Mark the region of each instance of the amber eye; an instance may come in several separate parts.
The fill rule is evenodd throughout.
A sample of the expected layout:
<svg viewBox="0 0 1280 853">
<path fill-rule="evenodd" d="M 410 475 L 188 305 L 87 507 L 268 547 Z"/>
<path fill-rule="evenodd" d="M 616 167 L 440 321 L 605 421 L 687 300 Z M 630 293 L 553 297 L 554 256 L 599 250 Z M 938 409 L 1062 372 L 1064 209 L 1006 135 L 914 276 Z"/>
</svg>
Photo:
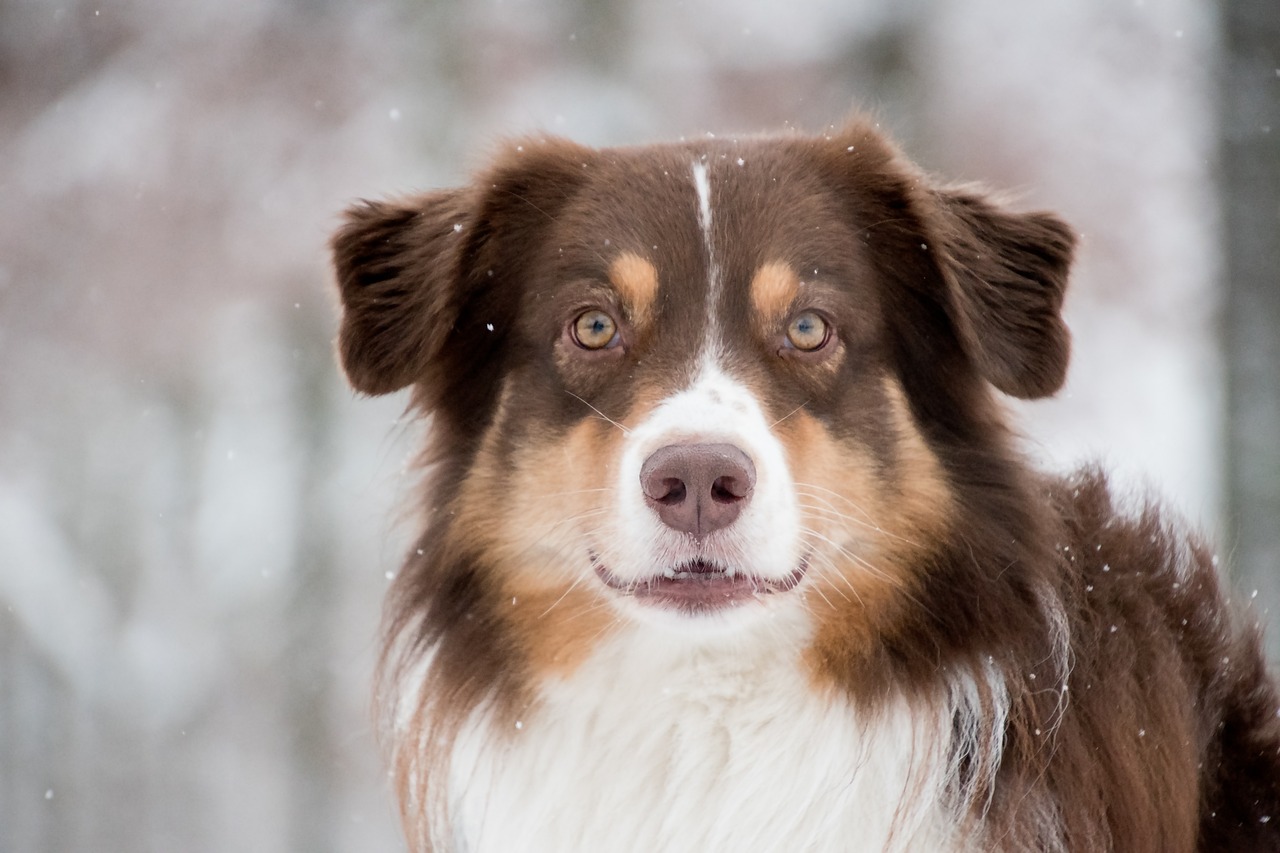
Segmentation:
<svg viewBox="0 0 1280 853">
<path fill-rule="evenodd" d="M 820 316 L 814 312 L 806 311 L 795 316 L 788 325 L 786 332 L 788 342 L 797 350 L 808 352 L 817 350 L 824 346 L 828 341 L 830 334 L 828 323 Z"/>
<path fill-rule="evenodd" d="M 617 338 L 617 324 L 609 315 L 597 309 L 591 309 L 578 316 L 572 326 L 572 335 L 575 342 L 584 349 L 593 350 L 603 349 L 611 345 Z"/>
</svg>

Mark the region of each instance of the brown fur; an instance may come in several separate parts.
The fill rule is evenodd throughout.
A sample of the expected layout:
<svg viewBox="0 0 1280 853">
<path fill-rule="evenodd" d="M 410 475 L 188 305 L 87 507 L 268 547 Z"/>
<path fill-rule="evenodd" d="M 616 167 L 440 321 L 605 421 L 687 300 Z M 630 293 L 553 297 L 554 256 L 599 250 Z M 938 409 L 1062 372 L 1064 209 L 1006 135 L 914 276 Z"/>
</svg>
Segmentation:
<svg viewBox="0 0 1280 853">
<path fill-rule="evenodd" d="M 927 699 L 956 672 L 994 672 L 1009 694 L 1008 724 L 978 734 L 1005 743 L 997 767 L 977 752 L 955 756 L 970 815 L 994 848 L 1142 851 L 1280 851 L 1280 698 L 1264 664 L 1255 632 L 1224 599 L 1208 549 L 1153 507 L 1122 513 L 1096 470 L 1060 480 L 1036 474 L 1016 453 L 993 389 L 1026 399 L 1050 395 L 1064 382 L 1070 340 L 1060 314 L 1075 237 L 1050 213 L 1012 213 L 972 188 L 935 187 L 863 121 L 835 135 L 593 151 L 559 140 L 527 140 L 508 147 L 470 187 L 355 207 L 332 244 L 344 311 L 338 348 L 352 385 L 373 395 L 412 385 L 415 405 L 433 416 L 428 455 L 435 477 L 422 535 L 390 593 L 383 679 L 389 711 L 411 721 L 397 732 L 397 774 L 409 827 L 440 791 L 420 788 L 419 761 L 434 767 L 467 717 L 490 702 L 510 721 L 532 702 L 538 679 L 571 671 L 610 626 L 601 589 L 568 586 L 558 573 L 571 533 L 603 505 L 621 433 L 689 374 L 687 356 L 701 331 L 701 293 L 685 293 L 680 283 L 706 279 L 695 208 L 676 168 L 699 156 L 712 164 L 741 157 L 752 167 L 716 184 L 717 233 L 732 235 L 733 251 L 718 259 L 728 289 L 723 316 L 738 375 L 766 401 L 800 488 L 807 527 L 829 540 L 867 519 L 857 550 L 832 551 L 803 587 L 820 626 L 807 658 L 815 679 L 872 708 L 892 689 Z M 800 292 L 834 319 L 841 337 L 821 354 L 789 352 L 775 343 Z M 564 320 L 583 305 L 611 306 L 623 320 L 618 348 L 582 353 L 563 337 Z M 396 690 L 428 651 L 434 660 L 423 693 Z"/>
</svg>

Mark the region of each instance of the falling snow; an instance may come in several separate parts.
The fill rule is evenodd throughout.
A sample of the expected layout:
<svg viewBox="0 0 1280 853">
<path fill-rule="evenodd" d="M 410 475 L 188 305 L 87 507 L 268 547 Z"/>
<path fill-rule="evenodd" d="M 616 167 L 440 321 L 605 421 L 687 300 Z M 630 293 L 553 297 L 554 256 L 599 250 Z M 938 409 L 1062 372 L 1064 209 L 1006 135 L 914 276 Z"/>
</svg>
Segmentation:
<svg viewBox="0 0 1280 853">
<path fill-rule="evenodd" d="M 1211 181 L 1213 32 L 1192 0 L 1137 14 L 1105 0 L 1057 0 L 1034 8 L 987 0 L 959 7 L 826 2 L 741 4 L 723 0 L 624 9 L 603 63 L 595 3 L 465 3 L 445 16 L 427 6 L 395 16 L 355 0 L 335 0 L 305 14 L 283 0 L 140 0 L 102 13 L 18 3 L 5 13 L 4 161 L 0 166 L 0 334 L 7 380 L 0 387 L 0 599 L 11 691 L 0 758 L 0 850 L 56 851 L 61 840 L 112 836 L 114 848 L 191 850 L 396 849 L 398 842 L 365 706 L 382 598 L 404 554 L 420 556 L 391 508 L 420 484 L 404 395 L 356 403 L 336 372 L 324 241 L 351 200 L 456 184 L 496 136 L 547 127 L 590 144 L 616 144 L 724 128 L 820 127 L 844 113 L 851 98 L 883 100 L 884 121 L 941 171 L 1028 190 L 1028 203 L 1067 211 L 1088 240 L 1067 306 L 1077 342 L 1070 384 L 1060 399 L 1022 408 L 1034 455 L 1060 467 L 1079 458 L 1114 457 L 1210 525 L 1217 509 L 1214 324 L 1217 214 Z M 910 87 L 886 86 L 878 46 L 906 44 Z M 1166 44 L 1179 28 L 1178 49 L 1127 62 L 1141 44 Z M 929 110 L 893 96 L 899 89 L 928 93 Z M 728 98 L 724 81 L 769 81 Z M 79 776 L 70 788 L 55 775 L 72 766 Z M 452 224 L 452 236 L 474 231 L 467 219 Z M 1100 24 L 1117 39 L 1099 48 Z M 813 87 L 814 74 L 841 85 Z"/>
</svg>

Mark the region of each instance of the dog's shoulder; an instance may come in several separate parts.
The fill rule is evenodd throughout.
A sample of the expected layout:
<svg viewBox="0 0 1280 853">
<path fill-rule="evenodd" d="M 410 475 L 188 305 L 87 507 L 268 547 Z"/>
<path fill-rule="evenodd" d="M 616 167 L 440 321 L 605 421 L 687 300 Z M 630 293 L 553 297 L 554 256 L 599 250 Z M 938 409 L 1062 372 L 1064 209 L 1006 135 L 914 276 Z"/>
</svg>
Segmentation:
<svg viewBox="0 0 1280 853">
<path fill-rule="evenodd" d="M 1280 695 L 1268 671 L 1261 644 L 1260 615 L 1247 603 L 1234 598 L 1215 554 L 1200 533 L 1153 500 L 1141 499 L 1126 506 L 1100 470 L 1088 469 L 1048 483 L 1048 498 L 1062 519 L 1062 541 L 1059 546 L 1061 594 L 1071 615 L 1073 674 L 1070 685 L 1073 724 L 1081 730 L 1076 746 L 1101 752 L 1108 760 L 1090 762 L 1090 772 L 1108 774 L 1108 791 L 1135 791 L 1139 780 L 1156 780 L 1153 798 L 1192 785 L 1200 805 L 1199 850 L 1280 850 Z"/>
</svg>

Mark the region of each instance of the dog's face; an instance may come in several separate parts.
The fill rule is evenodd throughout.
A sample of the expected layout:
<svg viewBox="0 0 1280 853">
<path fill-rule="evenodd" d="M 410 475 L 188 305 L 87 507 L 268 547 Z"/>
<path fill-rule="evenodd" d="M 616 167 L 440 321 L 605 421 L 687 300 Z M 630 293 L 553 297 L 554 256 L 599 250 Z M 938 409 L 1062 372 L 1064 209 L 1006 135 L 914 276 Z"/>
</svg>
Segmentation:
<svg viewBox="0 0 1280 853">
<path fill-rule="evenodd" d="M 1067 336 L 1058 315 L 1073 240 L 1064 226 L 1048 215 L 1010 215 L 973 193 L 932 189 L 867 127 L 855 127 L 834 138 L 794 138 L 593 151 L 556 140 L 515 144 L 470 187 L 354 209 L 334 243 L 344 307 L 341 353 L 353 385 L 371 394 L 416 385 L 419 404 L 431 411 L 450 501 L 438 494 L 454 549 L 473 553 L 495 601 L 511 601 L 541 636 L 560 623 L 559 648 L 621 615 L 677 626 L 739 626 L 790 612 L 874 628 L 911 600 L 923 554 L 954 524 L 967 470 L 965 455 L 996 422 L 988 386 L 1029 398 L 1056 391 L 1066 370 Z"/>
</svg>

